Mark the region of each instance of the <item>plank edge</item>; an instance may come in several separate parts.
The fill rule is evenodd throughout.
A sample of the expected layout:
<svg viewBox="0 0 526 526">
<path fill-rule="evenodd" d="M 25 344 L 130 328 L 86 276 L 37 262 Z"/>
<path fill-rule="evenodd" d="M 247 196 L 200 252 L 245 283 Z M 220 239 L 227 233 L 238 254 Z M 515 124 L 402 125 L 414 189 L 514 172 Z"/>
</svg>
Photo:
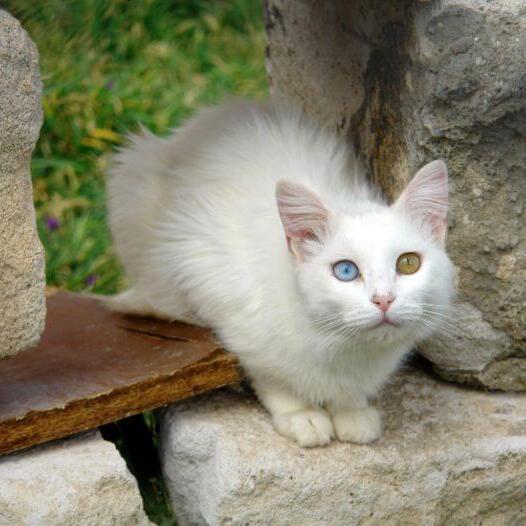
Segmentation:
<svg viewBox="0 0 526 526">
<path fill-rule="evenodd" d="M 239 365 L 234 356 L 221 350 L 216 350 L 209 358 L 190 365 L 173 373 L 128 386 L 121 387 L 93 398 L 73 401 L 62 408 L 30 412 L 21 419 L 14 418 L 3 422 L 0 426 L 0 456 L 78 433 L 90 430 L 111 422 L 149 410 L 153 410 L 177 401 L 241 381 L 242 377 Z"/>
</svg>

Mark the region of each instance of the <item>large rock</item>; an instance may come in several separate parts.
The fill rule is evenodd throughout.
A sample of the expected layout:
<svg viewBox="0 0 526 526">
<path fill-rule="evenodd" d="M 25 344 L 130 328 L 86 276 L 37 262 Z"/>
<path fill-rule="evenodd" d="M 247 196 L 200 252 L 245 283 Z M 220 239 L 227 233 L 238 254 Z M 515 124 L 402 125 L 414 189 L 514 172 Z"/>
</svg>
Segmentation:
<svg viewBox="0 0 526 526">
<path fill-rule="evenodd" d="M 526 515 L 526 398 L 523 394 L 483 393 L 443 383 L 423 373 L 408 370 L 398 376 L 381 397 L 380 406 L 384 415 L 385 430 L 379 442 L 367 446 L 333 443 L 327 448 L 303 449 L 276 434 L 264 409 L 250 397 L 233 392 L 219 391 L 170 408 L 162 420 L 161 456 L 165 478 L 180 525 L 350 525 L 486 525 L 523 525 Z"/>
<path fill-rule="evenodd" d="M 45 283 L 43 250 L 36 231 L 34 210 L 32 202 L 32 188 L 29 170 L 31 154 L 37 140 L 42 121 L 42 113 L 40 101 L 42 91 L 39 70 L 37 49 L 18 22 L 6 12 L 0 9 L 0 318 L 0 357 L 12 354 L 36 344 L 43 330 L 45 315 L 44 287 Z"/>
<path fill-rule="evenodd" d="M 136 482 L 113 444 L 102 439 L 98 432 L 42 446 L 25 452 L 0 458 L 0 526 L 56 526 L 60 525 L 93 526 L 117 525 L 139 526 L 151 524 L 143 511 L 142 502 Z"/>
<path fill-rule="evenodd" d="M 266 0 L 266 23 L 269 40 L 268 67 L 272 89 L 302 100 L 307 110 L 348 137 L 355 145 L 375 179 L 391 197 L 397 194 L 419 166 L 434 158 L 446 158 L 451 172 L 451 207 L 448 249 L 459 270 L 459 309 L 454 315 L 456 328 L 424 345 L 421 350 L 444 378 L 493 389 L 526 390 L 526 178 L 526 4 L 520 0 L 459 0 L 427 1 L 398 0 L 333 2 Z"/>
</svg>

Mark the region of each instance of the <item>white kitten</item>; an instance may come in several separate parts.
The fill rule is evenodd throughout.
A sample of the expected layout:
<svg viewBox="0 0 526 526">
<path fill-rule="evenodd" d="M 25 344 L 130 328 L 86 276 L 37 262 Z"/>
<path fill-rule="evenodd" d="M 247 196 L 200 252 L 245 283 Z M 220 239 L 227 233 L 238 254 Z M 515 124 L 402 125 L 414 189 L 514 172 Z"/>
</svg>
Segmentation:
<svg viewBox="0 0 526 526">
<path fill-rule="evenodd" d="M 112 300 L 115 309 L 131 313 L 150 314 L 212 327 L 226 348 L 235 353 L 252 381 L 259 398 L 271 413 L 276 430 L 303 446 L 327 445 L 332 438 L 365 444 L 381 436 L 380 414 L 367 403 L 415 343 L 429 335 L 440 324 L 453 293 L 452 265 L 444 250 L 447 204 L 447 166 L 436 160 L 420 170 L 393 206 L 388 206 L 367 183 L 349 147 L 333 133 L 317 126 L 289 102 L 272 101 L 265 103 L 236 102 L 205 110 L 166 140 L 148 134 L 131 137 L 131 144 L 117 155 L 109 184 L 111 225 L 118 252 L 133 284 L 130 289 Z"/>
</svg>

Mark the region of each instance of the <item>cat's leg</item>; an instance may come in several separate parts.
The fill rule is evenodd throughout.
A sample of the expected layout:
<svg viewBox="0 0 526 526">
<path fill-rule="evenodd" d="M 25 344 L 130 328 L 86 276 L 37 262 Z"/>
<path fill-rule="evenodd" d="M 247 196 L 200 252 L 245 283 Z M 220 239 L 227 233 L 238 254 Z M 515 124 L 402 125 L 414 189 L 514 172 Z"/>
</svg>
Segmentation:
<svg viewBox="0 0 526 526">
<path fill-rule="evenodd" d="M 253 385 L 260 400 L 271 414 L 274 427 L 280 434 L 296 442 L 303 447 L 310 447 L 323 446 L 329 444 L 334 434 L 333 426 L 328 412 L 321 408 L 309 406 L 284 388 L 266 380 L 254 380 Z"/>
<path fill-rule="evenodd" d="M 339 441 L 367 444 L 380 438 L 382 429 L 380 413 L 375 407 L 368 405 L 366 397 L 356 398 L 337 403 L 332 402 L 327 404 L 328 411 L 331 415 L 336 435 Z"/>
<path fill-rule="evenodd" d="M 113 296 L 105 297 L 102 300 L 109 309 L 125 314 L 141 316 L 141 315 L 146 316 L 151 315 L 151 307 L 133 287 L 123 292 Z"/>
<path fill-rule="evenodd" d="M 186 304 L 178 297 L 172 297 L 173 303 L 169 309 L 162 308 L 152 305 L 136 288 L 131 288 L 121 293 L 110 297 L 106 297 L 102 300 L 108 308 L 115 311 L 135 316 L 143 316 L 154 317 L 171 321 L 175 320 L 191 324 L 199 325 L 200 323 L 196 317 L 190 314 Z"/>
</svg>

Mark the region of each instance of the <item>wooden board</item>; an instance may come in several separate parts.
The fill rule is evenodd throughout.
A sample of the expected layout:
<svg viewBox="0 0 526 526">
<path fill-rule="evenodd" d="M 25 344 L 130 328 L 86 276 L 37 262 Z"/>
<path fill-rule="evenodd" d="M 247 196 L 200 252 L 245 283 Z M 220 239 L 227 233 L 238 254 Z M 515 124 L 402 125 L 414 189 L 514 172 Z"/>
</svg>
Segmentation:
<svg viewBox="0 0 526 526">
<path fill-rule="evenodd" d="M 0 454 L 24 448 L 89 429 L 213 389 L 239 381 L 240 371 L 236 359 L 224 350 L 209 332 L 201 328 L 177 322 L 171 323 L 145 318 L 133 318 L 110 312 L 94 298 L 59 291 L 47 298 L 48 310 L 46 328 L 40 344 L 36 347 L 0 361 Z"/>
</svg>

